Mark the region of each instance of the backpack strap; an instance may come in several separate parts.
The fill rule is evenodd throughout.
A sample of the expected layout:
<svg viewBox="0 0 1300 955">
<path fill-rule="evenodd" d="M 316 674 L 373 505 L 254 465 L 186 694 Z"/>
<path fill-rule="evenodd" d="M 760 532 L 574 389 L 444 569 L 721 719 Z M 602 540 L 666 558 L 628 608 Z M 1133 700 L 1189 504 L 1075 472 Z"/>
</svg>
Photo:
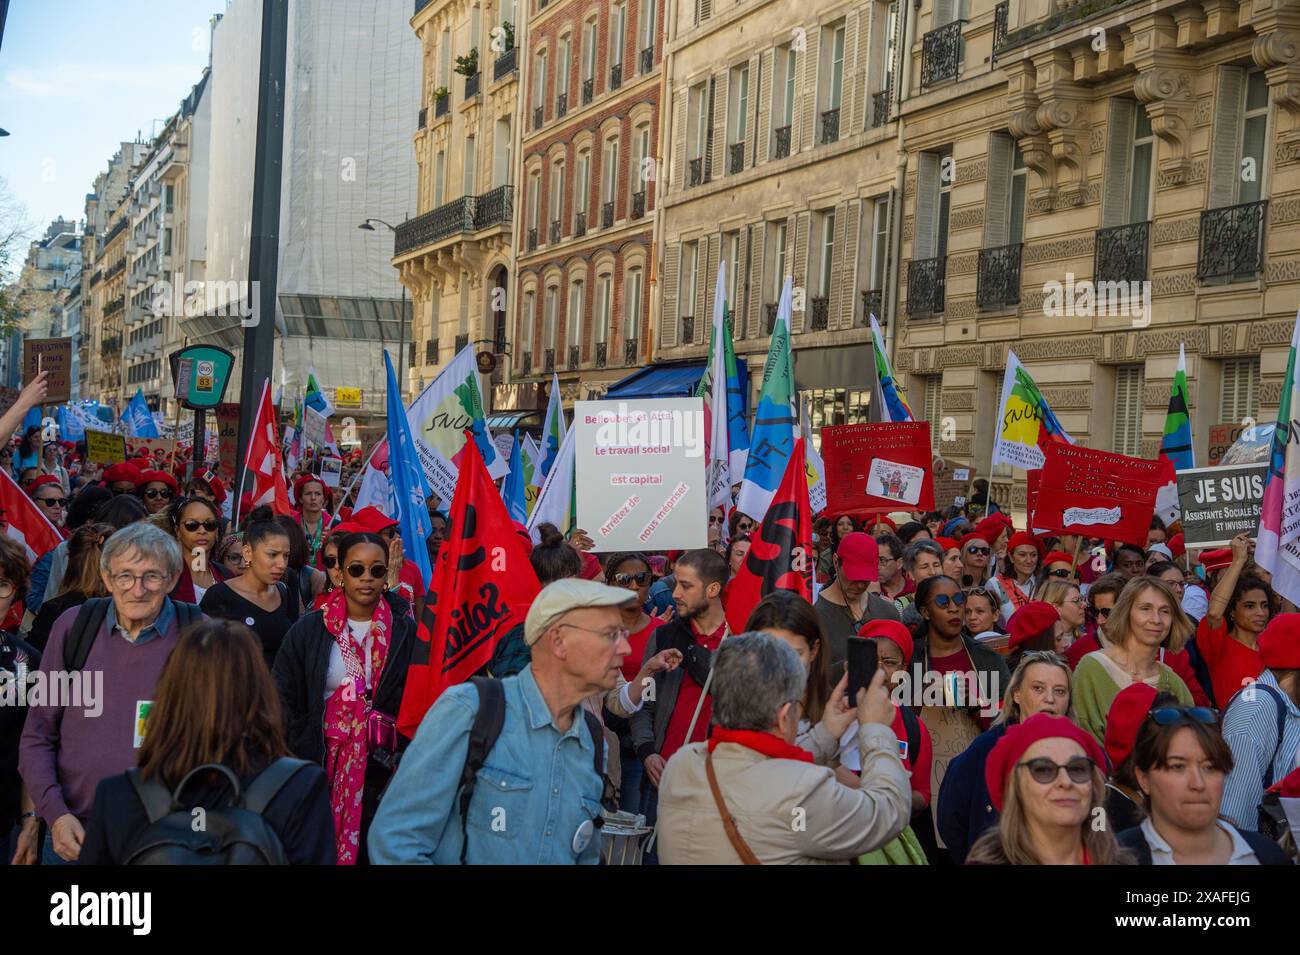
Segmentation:
<svg viewBox="0 0 1300 955">
<path fill-rule="evenodd" d="M 92 647 L 105 620 L 111 603 L 111 597 L 98 597 L 86 600 L 80 607 L 72 625 L 66 636 L 63 649 L 64 669 L 70 672 L 83 670 Z"/>
<path fill-rule="evenodd" d="M 244 809 L 262 815 L 270 803 L 297 773 L 309 765 L 308 761 L 287 757 L 281 757 L 272 762 L 250 783 L 244 793 L 241 805 Z"/>
<path fill-rule="evenodd" d="M 1245 690 L 1251 687 L 1255 689 L 1265 691 L 1272 700 L 1275 706 L 1277 714 L 1277 743 L 1268 762 L 1263 780 L 1263 789 L 1268 790 L 1274 782 L 1274 765 L 1281 749 L 1284 739 L 1285 723 L 1287 712 L 1285 702 L 1281 694 L 1270 686 L 1256 681 L 1236 693 L 1228 703 L 1229 708 Z"/>
<path fill-rule="evenodd" d="M 198 606 L 192 603 L 175 600 L 171 600 L 177 615 L 178 634 L 183 633 L 194 623 L 202 619 L 203 615 Z"/>
<path fill-rule="evenodd" d="M 126 770 L 127 777 L 145 810 L 151 825 L 157 822 L 171 812 L 172 794 L 157 780 L 144 780 L 136 766 Z"/>
<path fill-rule="evenodd" d="M 606 741 L 602 723 L 593 713 L 584 706 L 580 706 L 583 715 L 594 745 L 594 768 L 597 775 L 602 781 L 602 791 L 601 802 L 604 809 L 617 810 L 615 789 L 606 770 Z M 598 827 L 603 825 L 603 816 L 597 818 L 593 823 Z"/>
<path fill-rule="evenodd" d="M 460 859 L 462 865 L 466 864 L 468 835 L 467 826 L 469 807 L 477 780 L 477 775 L 500 735 L 503 728 L 506 712 L 505 694 L 501 681 L 482 677 L 472 677 L 471 681 L 479 695 L 479 706 L 470 729 L 468 751 L 461 775 L 459 808 L 462 828 L 462 845 Z M 598 753 L 603 751 L 598 746 Z"/>
<path fill-rule="evenodd" d="M 900 710 L 906 731 L 908 747 L 908 761 L 915 767 L 920 751 L 920 737 L 921 731 L 919 718 L 906 706 L 901 706 Z"/>
</svg>

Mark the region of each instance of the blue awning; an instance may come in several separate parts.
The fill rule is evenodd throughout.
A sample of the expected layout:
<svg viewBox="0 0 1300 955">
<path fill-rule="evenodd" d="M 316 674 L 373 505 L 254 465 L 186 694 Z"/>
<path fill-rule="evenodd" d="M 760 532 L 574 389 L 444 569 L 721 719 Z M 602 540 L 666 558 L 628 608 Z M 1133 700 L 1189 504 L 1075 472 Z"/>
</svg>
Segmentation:
<svg viewBox="0 0 1300 955">
<path fill-rule="evenodd" d="M 605 399 L 653 397 L 689 397 L 693 395 L 705 371 L 705 361 L 653 365 L 639 370 L 609 387 Z"/>
</svg>

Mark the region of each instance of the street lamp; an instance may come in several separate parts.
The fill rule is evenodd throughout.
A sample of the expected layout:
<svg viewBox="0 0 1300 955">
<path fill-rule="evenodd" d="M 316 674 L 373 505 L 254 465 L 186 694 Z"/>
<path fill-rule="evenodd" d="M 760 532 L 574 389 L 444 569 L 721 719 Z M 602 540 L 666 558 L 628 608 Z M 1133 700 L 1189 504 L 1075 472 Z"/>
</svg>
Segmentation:
<svg viewBox="0 0 1300 955">
<path fill-rule="evenodd" d="M 399 359 L 396 371 L 399 393 L 404 403 L 404 371 L 406 363 L 405 346 L 406 320 L 405 312 L 406 300 L 406 292 L 405 285 L 399 281 L 401 288 L 401 307 L 399 321 Z M 374 223 L 384 226 L 395 234 L 397 230 L 395 226 L 379 218 L 369 217 L 358 226 L 360 230 L 375 232 Z"/>
</svg>

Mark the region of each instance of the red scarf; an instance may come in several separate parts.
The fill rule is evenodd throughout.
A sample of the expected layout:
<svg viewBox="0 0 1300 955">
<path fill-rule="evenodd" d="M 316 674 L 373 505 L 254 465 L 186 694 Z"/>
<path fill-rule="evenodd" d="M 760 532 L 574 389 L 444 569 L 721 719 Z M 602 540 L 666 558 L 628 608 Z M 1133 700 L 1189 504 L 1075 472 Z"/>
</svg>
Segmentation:
<svg viewBox="0 0 1300 955">
<path fill-rule="evenodd" d="M 708 742 L 708 749 L 711 754 L 719 743 L 732 743 L 746 747 L 770 758 L 792 759 L 810 763 L 814 762 L 812 753 L 792 744 L 787 743 L 778 737 L 766 732 L 746 730 L 737 730 L 714 727 Z"/>
</svg>

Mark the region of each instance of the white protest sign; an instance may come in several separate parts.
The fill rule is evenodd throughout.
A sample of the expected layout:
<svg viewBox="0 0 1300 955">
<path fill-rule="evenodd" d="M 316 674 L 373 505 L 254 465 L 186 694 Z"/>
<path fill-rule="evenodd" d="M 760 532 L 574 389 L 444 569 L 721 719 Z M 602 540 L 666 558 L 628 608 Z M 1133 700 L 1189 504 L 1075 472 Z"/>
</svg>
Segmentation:
<svg viewBox="0 0 1300 955">
<path fill-rule="evenodd" d="M 327 432 L 327 421 L 326 417 L 310 407 L 303 407 L 303 439 L 309 445 L 322 447 L 328 445 Z"/>
<path fill-rule="evenodd" d="M 336 456 L 326 456 L 321 461 L 320 477 L 323 484 L 331 488 L 339 488 L 341 481 L 342 459 Z"/>
<path fill-rule="evenodd" d="M 866 494 L 887 498 L 902 503 L 914 505 L 919 500 L 926 471 L 921 468 L 880 458 L 872 458 L 866 488 Z"/>
</svg>

